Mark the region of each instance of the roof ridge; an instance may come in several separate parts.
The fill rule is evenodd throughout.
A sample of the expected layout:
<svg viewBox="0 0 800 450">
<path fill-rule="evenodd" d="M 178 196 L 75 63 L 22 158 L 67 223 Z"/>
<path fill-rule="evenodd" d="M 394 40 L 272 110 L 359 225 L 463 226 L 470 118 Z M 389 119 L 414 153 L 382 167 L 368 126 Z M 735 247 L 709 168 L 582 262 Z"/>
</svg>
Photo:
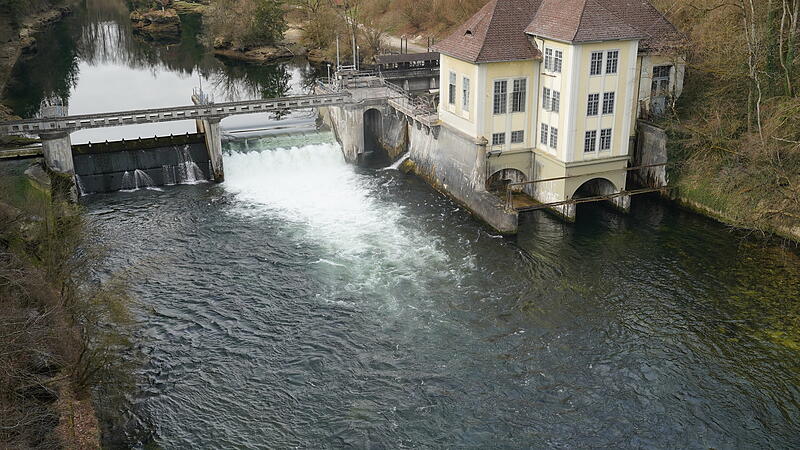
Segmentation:
<svg viewBox="0 0 800 450">
<path fill-rule="evenodd" d="M 574 41 L 577 36 L 579 29 L 580 31 L 580 26 L 583 20 L 584 15 L 586 11 L 586 5 L 588 0 L 580 0 L 583 2 L 583 6 L 581 8 L 581 14 L 578 20 L 577 25 L 575 28 L 574 32 L 570 41 Z"/>
</svg>

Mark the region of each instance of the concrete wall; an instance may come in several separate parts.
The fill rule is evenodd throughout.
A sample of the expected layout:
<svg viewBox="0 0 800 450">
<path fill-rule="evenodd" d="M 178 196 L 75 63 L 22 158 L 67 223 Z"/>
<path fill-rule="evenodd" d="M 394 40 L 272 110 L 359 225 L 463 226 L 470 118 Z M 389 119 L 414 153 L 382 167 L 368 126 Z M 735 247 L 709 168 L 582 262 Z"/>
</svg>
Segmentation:
<svg viewBox="0 0 800 450">
<path fill-rule="evenodd" d="M 652 124 L 642 121 L 638 121 L 637 125 L 638 131 L 637 143 L 633 166 L 660 164 L 667 162 L 667 136 L 664 130 Z M 636 181 L 643 186 L 652 187 L 662 187 L 666 186 L 668 182 L 667 172 L 665 166 L 637 170 L 634 174 Z"/>
<path fill-rule="evenodd" d="M 505 211 L 503 200 L 496 196 L 485 191 L 486 176 L 485 159 L 486 148 L 477 144 L 465 136 L 445 126 L 440 129 L 437 140 L 432 133 L 426 133 L 424 128 L 418 129 L 413 126 L 408 126 L 410 157 L 414 164 L 414 172 L 425 179 L 433 186 L 467 208 L 480 219 L 488 224 L 499 232 L 507 234 L 516 233 L 518 225 L 518 213 Z"/>
<path fill-rule="evenodd" d="M 123 184 L 126 171 L 131 174 L 140 169 L 151 178 L 154 186 L 179 182 L 181 178 L 180 172 L 188 154 L 201 171 L 204 179 L 213 179 L 208 152 L 201 137 L 190 142 L 169 142 L 169 138 L 147 140 L 143 146 L 148 148 L 136 148 L 136 141 L 126 143 L 114 142 L 106 144 L 94 144 L 90 146 L 75 146 L 73 158 L 80 188 L 84 193 L 117 191 L 129 187 Z"/>
</svg>

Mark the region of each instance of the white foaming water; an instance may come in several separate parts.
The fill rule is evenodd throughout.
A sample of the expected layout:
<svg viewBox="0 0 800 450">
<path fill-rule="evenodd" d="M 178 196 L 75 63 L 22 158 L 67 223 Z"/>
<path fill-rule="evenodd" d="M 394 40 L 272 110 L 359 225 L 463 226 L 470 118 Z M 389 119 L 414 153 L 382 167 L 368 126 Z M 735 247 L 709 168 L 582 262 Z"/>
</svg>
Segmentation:
<svg viewBox="0 0 800 450">
<path fill-rule="evenodd" d="M 390 166 L 382 170 L 398 170 L 401 165 L 410 158 L 410 154 L 411 153 L 407 152 L 404 154 L 396 161 Z"/>
<path fill-rule="evenodd" d="M 422 289 L 413 281 L 422 266 L 427 273 L 438 268 L 440 273 L 448 272 L 446 255 L 438 249 L 434 237 L 419 235 L 419 231 L 403 223 L 403 206 L 377 198 L 375 193 L 386 180 L 377 176 L 357 173 L 355 167 L 346 163 L 337 144 L 310 144 L 287 149 L 282 148 L 257 152 L 228 154 L 225 158 L 226 181 L 224 186 L 242 201 L 240 212 L 257 216 L 276 214 L 284 220 L 295 224 L 303 239 L 326 250 L 324 257 L 311 262 L 340 278 L 344 276 L 347 281 L 344 290 L 352 290 L 364 294 L 395 298 L 394 289 Z"/>
</svg>

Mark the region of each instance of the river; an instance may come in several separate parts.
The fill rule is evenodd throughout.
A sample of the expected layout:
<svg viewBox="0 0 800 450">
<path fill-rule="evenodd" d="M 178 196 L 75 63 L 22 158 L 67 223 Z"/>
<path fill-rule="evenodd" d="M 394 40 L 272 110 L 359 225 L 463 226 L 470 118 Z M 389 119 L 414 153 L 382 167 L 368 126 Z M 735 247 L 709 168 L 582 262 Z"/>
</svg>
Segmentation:
<svg viewBox="0 0 800 450">
<path fill-rule="evenodd" d="M 800 444 L 800 256 L 797 251 L 742 235 L 714 222 L 648 197 L 635 197 L 631 213 L 625 216 L 598 206 L 580 206 L 576 225 L 567 225 L 542 212 L 523 217 L 520 234 L 514 239 L 500 238 L 420 180 L 393 170 L 359 168 L 346 164 L 331 133 L 308 131 L 309 115 L 300 115 L 285 122 L 263 121 L 267 128 L 297 133 L 226 141 L 225 184 L 203 183 L 121 193 L 88 195 L 82 199 L 98 242 L 110 248 L 107 272 L 128 271 L 141 322 L 135 337 L 145 361 L 137 373 L 137 387 L 125 405 L 115 405 L 127 420 L 106 437 L 111 446 L 142 448 L 420 448 L 443 447 L 500 448 L 797 448 Z M 300 60 L 269 67 L 224 66 L 188 40 L 176 48 L 154 49 L 129 39 L 103 59 L 87 57 L 92 52 L 74 51 L 68 72 L 36 72 L 39 56 L 20 65 L 18 72 L 34 74 L 27 97 L 10 92 L 16 106 L 34 113 L 42 99 L 54 93 L 68 99 L 71 109 L 83 111 L 145 106 L 145 90 L 161 104 L 183 104 L 200 77 L 220 95 L 252 96 L 276 91 L 245 88 L 254 85 L 301 91 L 312 70 Z M 117 1 L 95 2 L 52 32 L 65 47 L 79 47 L 88 30 L 106 27 L 115 37 L 130 33 Z M 93 97 L 111 87 L 99 82 L 109 70 L 128 81 L 125 95 Z M 140 49 L 152 58 L 137 60 Z M 240 124 L 226 126 L 232 134 Z"/>
</svg>

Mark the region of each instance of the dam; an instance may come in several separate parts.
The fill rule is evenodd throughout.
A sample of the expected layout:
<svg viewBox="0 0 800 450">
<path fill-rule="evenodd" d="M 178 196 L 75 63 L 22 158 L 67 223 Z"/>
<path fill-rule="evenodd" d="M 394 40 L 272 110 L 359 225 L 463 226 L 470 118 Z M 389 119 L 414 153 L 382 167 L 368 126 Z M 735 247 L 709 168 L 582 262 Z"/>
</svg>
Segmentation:
<svg viewBox="0 0 800 450">
<path fill-rule="evenodd" d="M 355 104 L 320 113 L 365 122 L 366 136 L 319 126 L 317 109 L 226 117 L 220 121 L 224 183 L 198 182 L 84 195 L 79 200 L 90 241 L 110 250 L 99 267 L 98 280 L 124 275 L 136 300 L 134 341 L 142 362 L 130 370 L 134 385 L 117 398 L 98 394 L 97 410 L 108 448 L 437 448 L 442 447 L 797 448 L 800 411 L 798 337 L 800 258 L 794 250 L 758 240 L 647 195 L 633 197 L 628 214 L 598 203 L 575 204 L 576 220 L 572 225 L 544 211 L 520 214 L 517 235 L 505 238 L 421 177 L 393 170 L 386 160 L 370 165 L 378 144 L 400 155 L 410 135 L 419 161 L 435 137 L 385 106 L 373 105 L 357 117 Z M 6 98 L 23 118 L 36 118 L 47 100 L 63 97 L 71 115 L 193 106 L 190 97 L 199 84 L 218 103 L 310 95 L 326 73 L 300 57 L 258 67 L 221 63 L 200 48 L 190 31 L 178 46 L 156 47 L 133 39 L 124 0 L 87 0 L 75 15 L 39 38 L 42 54 L 21 63 Z M 138 151 L 140 137 L 179 162 L 169 139 L 190 139 L 199 150 L 191 158 L 207 172 L 208 151 L 194 119 L 105 128 L 88 128 L 71 134 L 76 173 L 91 169 L 78 156 L 91 141 L 92 152 Z M 511 157 L 520 172 L 544 160 L 489 143 L 486 172 L 497 166 L 495 185 L 527 182 L 514 170 L 501 171 Z M 465 152 L 454 149 L 439 190 L 477 175 Z M 0 161 L 0 182 L 18 176 L 30 161 Z M 462 77 L 457 75 L 455 114 L 460 116 Z M 656 157 L 633 160 L 630 167 L 660 163 Z M 145 169 L 155 183 L 161 170 Z M 564 176 L 544 173 L 528 181 Z M 504 195 L 495 195 L 500 209 L 506 207 Z"/>
</svg>

